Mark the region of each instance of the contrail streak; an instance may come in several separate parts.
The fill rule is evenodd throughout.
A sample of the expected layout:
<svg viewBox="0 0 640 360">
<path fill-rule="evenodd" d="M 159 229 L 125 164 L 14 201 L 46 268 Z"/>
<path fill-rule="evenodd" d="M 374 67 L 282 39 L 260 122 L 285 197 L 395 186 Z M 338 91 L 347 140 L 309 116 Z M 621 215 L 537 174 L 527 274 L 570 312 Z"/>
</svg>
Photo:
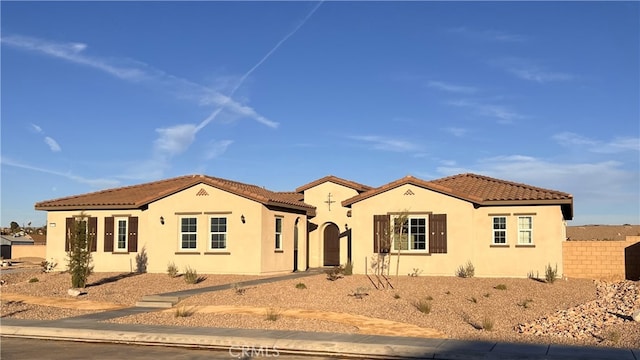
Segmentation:
<svg viewBox="0 0 640 360">
<path fill-rule="evenodd" d="M 247 78 L 249 76 L 277 50 L 281 45 L 298 31 L 311 17 L 322 4 L 324 1 L 320 1 L 294 29 L 286 35 L 263 57 L 250 69 L 242 76 L 238 82 L 232 89 L 228 96 L 220 106 L 220 107 L 213 112 L 196 127 L 195 131 L 198 132 L 216 118 L 223 108 L 231 99 L 235 93 L 242 85 Z"/>
</svg>

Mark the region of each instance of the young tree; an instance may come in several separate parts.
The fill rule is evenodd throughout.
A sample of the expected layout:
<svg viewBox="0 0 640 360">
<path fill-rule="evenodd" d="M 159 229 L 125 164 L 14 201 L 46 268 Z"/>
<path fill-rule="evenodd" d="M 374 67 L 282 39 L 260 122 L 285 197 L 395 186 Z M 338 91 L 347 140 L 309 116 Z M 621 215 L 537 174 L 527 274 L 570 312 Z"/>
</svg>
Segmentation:
<svg viewBox="0 0 640 360">
<path fill-rule="evenodd" d="M 20 229 L 20 227 L 18 223 L 14 221 L 13 220 L 10 224 L 11 233 L 15 233 L 19 231 Z"/>
<path fill-rule="evenodd" d="M 85 288 L 88 276 L 93 272 L 91 249 L 92 243 L 96 240 L 94 235 L 89 234 L 95 234 L 95 229 L 88 229 L 88 219 L 83 212 L 76 220 L 72 222 L 72 226 L 69 228 L 67 236 L 69 240 L 68 269 L 72 277 L 72 288 Z"/>
<path fill-rule="evenodd" d="M 399 279 L 399 271 L 401 252 L 403 250 L 408 250 L 409 243 L 408 240 L 408 231 L 405 232 L 405 227 L 408 227 L 408 221 L 409 213 L 407 209 L 404 209 L 394 220 L 394 226 L 393 230 L 394 238 L 394 246 L 397 253 L 396 274 L 397 282 Z"/>
</svg>

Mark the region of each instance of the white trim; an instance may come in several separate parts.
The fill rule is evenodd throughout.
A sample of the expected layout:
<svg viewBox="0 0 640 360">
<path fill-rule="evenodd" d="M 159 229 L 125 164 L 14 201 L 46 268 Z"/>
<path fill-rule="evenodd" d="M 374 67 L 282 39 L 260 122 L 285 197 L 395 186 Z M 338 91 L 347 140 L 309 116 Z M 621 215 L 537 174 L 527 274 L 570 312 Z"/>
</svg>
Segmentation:
<svg viewBox="0 0 640 360">
<path fill-rule="evenodd" d="M 519 216 L 518 219 L 518 225 L 517 223 L 518 229 L 518 245 L 532 245 L 534 244 L 533 237 L 533 216 Z M 520 220 L 528 217 L 529 221 L 529 228 L 521 228 L 520 225 L 521 225 Z M 529 242 L 522 242 L 521 239 L 521 234 L 524 233 L 528 233 L 529 235 Z"/>
<path fill-rule="evenodd" d="M 274 246 L 275 250 L 282 250 L 283 248 L 283 236 L 284 218 L 276 215 L 275 220 L 275 231 Z M 278 222 L 280 222 L 280 231 L 278 231 Z"/>
<path fill-rule="evenodd" d="M 113 249 L 114 252 L 128 252 L 129 238 L 128 234 L 129 232 L 129 221 L 128 217 L 120 216 L 114 218 L 114 227 L 113 242 L 114 240 Z M 124 221 L 124 233 L 122 234 L 120 233 L 120 229 L 119 224 L 120 221 Z M 124 236 L 124 247 L 122 248 L 119 247 L 120 241 L 120 235 Z"/>
<path fill-rule="evenodd" d="M 179 217 L 178 226 L 178 247 L 180 251 L 197 251 L 198 247 L 198 217 L 194 215 L 185 215 Z M 183 219 L 195 219 L 196 223 L 195 224 L 195 231 L 188 231 L 182 232 L 182 223 Z M 195 235 L 195 247 L 189 247 L 187 248 L 183 247 L 183 235 L 189 235 L 191 234 Z M 191 224 L 187 224 L 188 227 Z"/>
<path fill-rule="evenodd" d="M 209 232 L 208 243 L 208 250 L 214 252 L 219 251 L 228 252 L 228 217 L 224 216 L 208 216 L 208 228 Z M 224 219 L 224 231 L 217 231 L 215 232 L 211 230 L 211 223 L 212 219 Z M 220 247 L 212 248 L 212 236 L 216 234 L 220 235 L 220 234 L 224 235 L 224 247 Z"/>
<path fill-rule="evenodd" d="M 506 245 L 509 243 L 508 240 L 508 221 L 507 216 L 503 216 L 501 215 L 499 216 L 492 216 L 491 221 L 491 244 L 494 245 Z M 498 218 L 504 218 L 504 229 L 497 229 L 493 226 L 495 226 L 495 219 L 497 219 Z M 496 232 L 501 232 L 504 231 L 504 235 L 505 241 L 504 243 L 496 242 Z"/>
</svg>

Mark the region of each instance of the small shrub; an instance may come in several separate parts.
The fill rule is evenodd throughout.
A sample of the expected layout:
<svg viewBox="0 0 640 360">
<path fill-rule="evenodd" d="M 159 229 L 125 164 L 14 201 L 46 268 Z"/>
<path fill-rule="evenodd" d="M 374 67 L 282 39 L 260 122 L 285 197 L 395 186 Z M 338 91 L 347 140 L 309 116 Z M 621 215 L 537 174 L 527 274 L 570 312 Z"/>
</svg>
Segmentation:
<svg viewBox="0 0 640 360">
<path fill-rule="evenodd" d="M 136 273 L 139 274 L 146 273 L 147 271 L 148 259 L 146 251 L 146 246 L 143 246 L 141 250 L 136 256 L 135 258 L 136 262 Z"/>
<path fill-rule="evenodd" d="M 245 291 L 246 293 L 246 288 L 244 288 L 238 283 L 234 283 L 233 285 L 233 289 L 236 295 L 244 295 Z"/>
<path fill-rule="evenodd" d="M 468 300 L 471 301 L 473 303 L 477 303 L 478 301 L 476 297 L 472 297 Z"/>
<path fill-rule="evenodd" d="M 482 329 L 483 329 L 487 331 L 492 331 L 494 327 L 494 321 L 492 318 L 485 316 L 482 321 Z"/>
<path fill-rule="evenodd" d="M 413 268 L 412 272 L 407 275 L 410 277 L 418 277 L 423 271 L 421 269 L 417 268 Z"/>
<path fill-rule="evenodd" d="M 433 300 L 433 297 L 429 295 L 429 297 L 428 295 L 425 299 L 430 301 Z"/>
<path fill-rule="evenodd" d="M 368 289 L 363 287 L 358 287 L 349 295 L 352 296 L 358 299 L 363 299 L 364 297 L 369 295 L 367 291 L 368 291 Z"/>
<path fill-rule="evenodd" d="M 471 261 L 467 261 L 467 262 L 464 266 L 460 265 L 456 271 L 456 276 L 463 278 L 470 278 L 474 277 L 475 273 L 475 268 Z"/>
<path fill-rule="evenodd" d="M 57 265 L 57 264 L 52 258 L 51 261 L 49 261 L 45 260 L 41 262 L 42 272 L 47 273 L 52 272 Z"/>
<path fill-rule="evenodd" d="M 342 272 L 345 276 L 349 276 L 353 274 L 353 266 L 352 262 L 347 262 L 344 267 Z"/>
<path fill-rule="evenodd" d="M 185 270 L 184 277 L 185 282 L 189 284 L 196 284 L 199 280 L 199 278 L 196 270 L 191 268 L 192 267 L 187 266 Z"/>
<path fill-rule="evenodd" d="M 490 297 L 490 293 L 486 293 L 482 295 L 486 298 L 489 298 Z"/>
<path fill-rule="evenodd" d="M 494 289 L 501 290 L 506 290 L 507 288 L 508 287 L 504 284 L 499 284 L 495 286 Z"/>
<path fill-rule="evenodd" d="M 529 303 L 533 302 L 533 299 L 526 299 L 517 304 L 526 309 L 530 307 Z"/>
<path fill-rule="evenodd" d="M 335 281 L 343 277 L 344 269 L 342 266 L 336 266 L 331 269 L 324 271 L 327 275 L 327 280 L 334 281 Z"/>
<path fill-rule="evenodd" d="M 557 263 L 555 267 L 556 268 L 551 268 L 550 264 L 548 264 L 545 269 L 545 278 L 548 284 L 549 283 L 554 283 L 557 278 Z"/>
<path fill-rule="evenodd" d="M 425 314 L 429 314 L 431 310 L 432 306 L 431 302 L 426 299 L 422 299 L 417 301 L 413 304 L 416 308 L 416 309 Z"/>
<path fill-rule="evenodd" d="M 39 279 L 36 277 L 32 277 L 34 278 L 30 278 L 28 282 L 31 283 L 39 282 Z"/>
<path fill-rule="evenodd" d="M 273 308 L 270 308 L 266 310 L 265 315 L 265 319 L 269 321 L 275 321 L 279 319 L 281 315 L 281 314 L 277 309 Z"/>
<path fill-rule="evenodd" d="M 615 344 L 616 344 L 620 341 L 621 337 L 621 335 L 618 331 L 612 330 L 607 330 L 603 335 L 603 339 L 606 340 L 607 340 Z"/>
<path fill-rule="evenodd" d="M 393 295 L 394 299 L 400 299 L 401 296 L 397 293 L 396 293 Z"/>
<path fill-rule="evenodd" d="M 449 295 L 452 293 L 450 291 L 446 291 L 445 294 Z"/>
<path fill-rule="evenodd" d="M 178 276 L 178 269 L 174 262 L 170 262 L 167 266 L 167 273 L 169 277 L 174 278 Z"/>
<path fill-rule="evenodd" d="M 298 282 L 295 286 L 296 289 L 307 289 L 307 287 L 304 283 L 300 282 L 299 284 Z"/>
<path fill-rule="evenodd" d="M 176 308 L 174 313 L 174 317 L 188 317 L 194 314 L 196 312 L 192 309 L 189 309 L 184 306 L 181 306 Z"/>
</svg>

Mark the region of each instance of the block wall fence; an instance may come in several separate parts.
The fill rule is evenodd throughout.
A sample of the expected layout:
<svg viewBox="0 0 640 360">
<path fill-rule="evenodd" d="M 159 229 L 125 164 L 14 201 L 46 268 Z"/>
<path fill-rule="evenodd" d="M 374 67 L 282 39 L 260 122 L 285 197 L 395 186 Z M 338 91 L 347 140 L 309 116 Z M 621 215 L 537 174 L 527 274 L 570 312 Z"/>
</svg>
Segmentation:
<svg viewBox="0 0 640 360">
<path fill-rule="evenodd" d="M 640 236 L 627 236 L 624 241 L 595 240 L 581 241 L 567 241 L 563 242 L 563 260 L 564 276 L 570 278 L 586 278 L 602 280 L 619 280 L 626 279 L 635 281 L 640 279 Z"/>
</svg>

